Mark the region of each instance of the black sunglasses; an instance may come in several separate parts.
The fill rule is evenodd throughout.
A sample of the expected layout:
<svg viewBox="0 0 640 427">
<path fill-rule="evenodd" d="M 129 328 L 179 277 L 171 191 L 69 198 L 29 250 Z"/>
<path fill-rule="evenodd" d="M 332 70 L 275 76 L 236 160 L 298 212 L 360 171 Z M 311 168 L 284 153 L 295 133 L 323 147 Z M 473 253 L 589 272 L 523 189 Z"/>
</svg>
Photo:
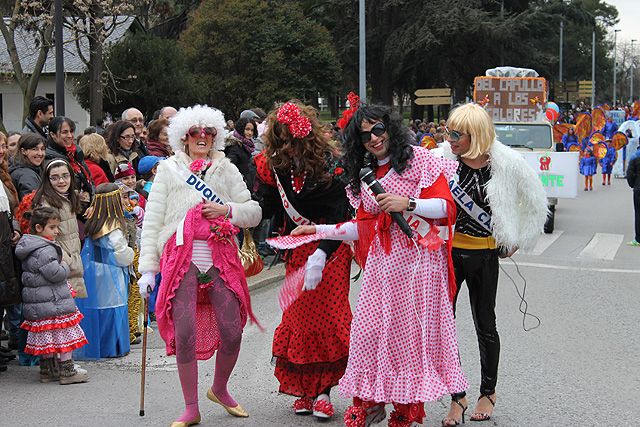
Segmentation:
<svg viewBox="0 0 640 427">
<path fill-rule="evenodd" d="M 382 136 L 386 131 L 386 127 L 383 122 L 378 122 L 372 127 L 370 131 L 364 131 L 360 133 L 360 137 L 361 143 L 368 143 L 371 139 L 372 134 L 378 137 Z"/>
</svg>

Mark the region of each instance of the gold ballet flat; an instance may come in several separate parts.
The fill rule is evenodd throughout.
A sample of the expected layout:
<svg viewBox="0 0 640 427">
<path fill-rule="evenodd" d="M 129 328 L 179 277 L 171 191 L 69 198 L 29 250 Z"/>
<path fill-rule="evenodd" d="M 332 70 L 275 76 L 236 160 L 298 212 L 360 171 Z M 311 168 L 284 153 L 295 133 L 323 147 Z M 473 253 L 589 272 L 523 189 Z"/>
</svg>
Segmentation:
<svg viewBox="0 0 640 427">
<path fill-rule="evenodd" d="M 176 421 L 172 423 L 170 427 L 188 427 L 190 426 L 199 424 L 201 421 L 201 417 L 199 414 L 198 417 L 191 421 Z"/>
<path fill-rule="evenodd" d="M 213 392 L 211 389 L 208 389 L 207 394 L 207 398 L 215 403 L 220 405 L 231 415 L 237 417 L 249 417 L 249 414 L 238 404 L 237 406 L 233 407 L 228 406 L 222 403 Z"/>
</svg>

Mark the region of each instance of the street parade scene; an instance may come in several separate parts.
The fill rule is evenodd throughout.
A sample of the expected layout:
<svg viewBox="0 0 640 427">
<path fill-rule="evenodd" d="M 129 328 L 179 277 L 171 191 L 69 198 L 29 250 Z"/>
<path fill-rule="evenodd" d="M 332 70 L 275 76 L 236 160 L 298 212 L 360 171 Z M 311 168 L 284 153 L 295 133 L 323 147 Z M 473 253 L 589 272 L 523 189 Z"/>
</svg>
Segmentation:
<svg viewBox="0 0 640 427">
<path fill-rule="evenodd" d="M 640 9 L 634 0 L 283 1 L 250 0 L 154 1 L 16 0 L 2 6 L 0 106 L 0 426 L 355 426 L 638 426 L 634 404 L 640 397 L 640 339 L 635 332 L 640 294 L 640 92 L 635 47 L 640 39 Z"/>
</svg>

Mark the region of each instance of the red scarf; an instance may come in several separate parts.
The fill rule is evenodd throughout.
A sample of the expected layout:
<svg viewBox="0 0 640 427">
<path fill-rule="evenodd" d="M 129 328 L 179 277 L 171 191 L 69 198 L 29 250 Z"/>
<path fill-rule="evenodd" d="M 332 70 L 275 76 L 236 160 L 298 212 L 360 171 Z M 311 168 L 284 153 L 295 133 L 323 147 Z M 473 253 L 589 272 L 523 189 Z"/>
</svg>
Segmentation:
<svg viewBox="0 0 640 427">
<path fill-rule="evenodd" d="M 370 246 L 376 234 L 376 224 L 378 237 L 381 245 L 386 254 L 389 254 L 391 249 L 391 242 L 389 230 L 392 222 L 391 216 L 387 213 L 383 212 L 376 214 L 366 212 L 361 204 L 356 213 L 356 220 L 359 235 L 358 240 L 353 243 L 355 247 L 354 256 L 360 267 L 364 269 Z M 447 218 L 439 220 L 448 226 L 449 236 L 453 236 L 453 225 L 455 224 L 456 212 L 455 203 L 452 196 L 446 178 L 441 174 L 430 187 L 422 189 L 419 199 L 438 198 L 444 199 L 447 203 Z M 449 293 L 451 302 L 455 296 L 456 290 L 456 286 L 455 277 L 451 255 L 452 243 L 452 238 L 447 239 L 447 261 Z M 408 237 L 406 237 L 407 246 L 410 247 L 411 243 Z M 382 176 L 387 172 L 382 171 Z M 428 221 L 433 224 L 433 219 Z M 378 173 L 375 174 L 379 178 Z"/>
<path fill-rule="evenodd" d="M 78 163 L 76 159 L 77 153 L 77 147 L 75 143 L 74 143 L 69 146 L 65 147 L 67 155 L 70 165 L 75 173 L 78 174 L 82 173 L 89 182 L 92 182 L 92 178 L 82 166 Z"/>
</svg>

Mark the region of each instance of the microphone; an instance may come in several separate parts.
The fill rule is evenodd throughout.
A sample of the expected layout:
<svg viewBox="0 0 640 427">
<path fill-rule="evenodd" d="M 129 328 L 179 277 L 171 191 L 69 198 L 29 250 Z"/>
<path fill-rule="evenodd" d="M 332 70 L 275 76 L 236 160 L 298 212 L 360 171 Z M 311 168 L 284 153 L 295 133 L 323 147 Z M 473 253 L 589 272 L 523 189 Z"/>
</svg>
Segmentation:
<svg viewBox="0 0 640 427">
<path fill-rule="evenodd" d="M 375 175 L 372 169 L 368 167 L 364 167 L 366 168 L 362 168 L 359 174 L 360 180 L 365 183 L 374 194 L 378 195 L 386 192 L 384 189 L 375 177 Z M 403 216 L 400 212 L 390 212 L 392 219 L 409 238 L 413 238 L 413 231 Z"/>
</svg>

